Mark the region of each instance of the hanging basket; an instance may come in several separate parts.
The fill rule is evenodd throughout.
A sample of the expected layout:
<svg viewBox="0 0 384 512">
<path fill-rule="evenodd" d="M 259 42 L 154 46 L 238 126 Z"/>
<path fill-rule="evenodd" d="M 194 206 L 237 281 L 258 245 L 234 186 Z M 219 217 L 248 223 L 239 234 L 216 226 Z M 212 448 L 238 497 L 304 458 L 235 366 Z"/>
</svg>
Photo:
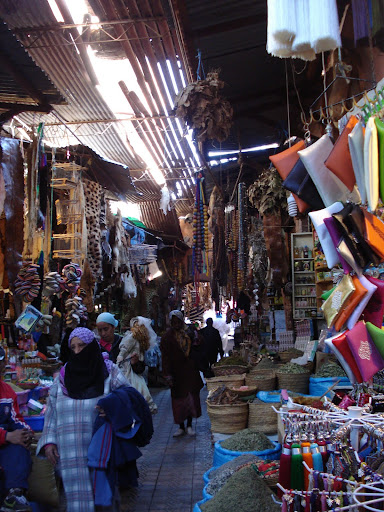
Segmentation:
<svg viewBox="0 0 384 512">
<path fill-rule="evenodd" d="M 278 430 L 277 416 L 276 412 L 272 408 L 273 403 L 254 403 L 250 402 L 249 404 L 248 428 L 257 429 L 258 431 L 268 435 L 276 434 Z"/>
<path fill-rule="evenodd" d="M 206 383 L 208 392 L 212 391 L 218 388 L 223 385 L 224 385 L 228 388 L 244 386 L 245 374 L 241 375 L 232 375 L 216 377 L 208 378 L 206 379 Z"/>
<path fill-rule="evenodd" d="M 252 387 L 257 387 L 259 391 L 271 391 L 276 389 L 276 375 L 274 371 L 269 370 L 265 373 L 261 373 L 253 374 L 246 375 L 245 380 L 245 385 Z"/>
<path fill-rule="evenodd" d="M 211 431 L 224 434 L 233 434 L 246 428 L 248 421 L 248 403 L 235 404 L 229 405 L 211 405 L 207 400 L 207 410 L 211 425 Z"/>
<path fill-rule="evenodd" d="M 286 389 L 295 392 L 301 393 L 308 394 L 310 372 L 303 373 L 299 374 L 289 374 L 277 372 L 276 374 L 278 381 L 278 389 Z"/>
<path fill-rule="evenodd" d="M 249 369 L 247 365 L 221 365 L 217 366 L 213 364 L 211 368 L 215 376 L 236 375 L 246 373 L 250 370 Z"/>
</svg>

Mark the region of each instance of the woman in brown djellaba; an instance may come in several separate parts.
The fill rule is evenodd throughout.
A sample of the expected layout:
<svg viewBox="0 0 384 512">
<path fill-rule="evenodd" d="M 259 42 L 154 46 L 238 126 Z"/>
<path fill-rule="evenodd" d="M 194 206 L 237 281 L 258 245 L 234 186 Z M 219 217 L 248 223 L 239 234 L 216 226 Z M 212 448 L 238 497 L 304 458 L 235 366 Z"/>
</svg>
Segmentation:
<svg viewBox="0 0 384 512">
<path fill-rule="evenodd" d="M 195 432 L 192 427 L 192 418 L 197 418 L 201 416 L 201 408 L 199 392 L 203 386 L 203 383 L 195 359 L 191 357 L 193 350 L 192 341 L 185 331 L 185 325 L 182 311 L 174 310 L 169 313 L 170 327 L 161 340 L 161 345 L 163 374 L 171 389 L 172 407 L 175 424 L 179 425 L 178 429 L 173 435 L 173 437 L 180 437 L 186 433 L 193 436 Z"/>
</svg>

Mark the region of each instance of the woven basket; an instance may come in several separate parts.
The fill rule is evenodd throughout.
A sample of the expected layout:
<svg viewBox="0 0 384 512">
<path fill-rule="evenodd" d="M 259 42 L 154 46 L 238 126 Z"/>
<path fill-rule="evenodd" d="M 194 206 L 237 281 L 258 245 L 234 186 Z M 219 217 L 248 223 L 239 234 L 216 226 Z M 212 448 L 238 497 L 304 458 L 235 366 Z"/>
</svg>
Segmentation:
<svg viewBox="0 0 384 512">
<path fill-rule="evenodd" d="M 212 391 L 223 385 L 229 388 L 236 387 L 244 386 L 245 374 L 240 375 L 236 375 L 232 375 L 216 377 L 208 378 L 206 379 L 206 383 L 208 392 Z"/>
<path fill-rule="evenodd" d="M 207 400 L 207 410 L 211 425 L 211 431 L 224 434 L 233 434 L 246 428 L 248 421 L 248 403 L 225 405 L 211 405 Z"/>
<path fill-rule="evenodd" d="M 276 377 L 275 372 L 269 370 L 265 373 L 251 374 L 245 376 L 245 383 L 248 387 L 252 387 L 257 386 L 259 391 L 271 391 L 276 389 Z"/>
<path fill-rule="evenodd" d="M 234 387 L 230 387 L 231 391 L 235 392 L 239 397 L 248 397 L 252 395 L 255 395 L 258 390 L 257 386 L 252 386 L 251 388 L 249 385 L 247 390 L 240 390 L 236 389 L 235 390 L 236 386 Z"/>
<path fill-rule="evenodd" d="M 249 369 L 247 365 L 223 365 L 219 366 L 213 365 L 212 366 L 211 368 L 215 376 L 237 375 L 241 374 L 246 373 L 250 370 Z"/>
<path fill-rule="evenodd" d="M 278 389 L 286 389 L 295 392 L 306 394 L 308 394 L 309 386 L 309 380 L 310 374 L 309 372 L 305 373 L 297 374 L 288 374 L 284 373 L 276 372 L 278 383 Z"/>
<path fill-rule="evenodd" d="M 277 405 L 272 403 L 254 403 L 250 402 L 249 404 L 248 428 L 256 429 L 261 432 L 269 435 L 277 433 L 278 429 L 277 417 L 277 413 L 272 409 L 272 405 Z"/>
<path fill-rule="evenodd" d="M 292 358 L 296 357 L 292 352 L 288 351 L 283 351 L 278 353 L 279 357 L 281 362 L 284 363 L 290 362 Z"/>
</svg>

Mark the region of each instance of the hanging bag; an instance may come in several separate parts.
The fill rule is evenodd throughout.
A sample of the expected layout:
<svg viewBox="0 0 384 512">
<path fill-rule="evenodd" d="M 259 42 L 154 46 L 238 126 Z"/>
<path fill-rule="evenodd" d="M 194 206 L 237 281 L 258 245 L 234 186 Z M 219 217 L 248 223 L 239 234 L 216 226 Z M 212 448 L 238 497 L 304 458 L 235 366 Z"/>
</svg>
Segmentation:
<svg viewBox="0 0 384 512">
<path fill-rule="evenodd" d="M 348 377 L 351 383 L 359 383 L 363 382 L 362 376 L 355 360 L 349 347 L 345 332 L 331 338 L 326 339 L 325 343 L 332 351 L 336 356 L 338 360 L 342 366 Z"/>
<path fill-rule="evenodd" d="M 302 161 L 299 159 L 296 163 L 291 171 L 283 182 L 283 187 L 295 194 L 301 199 L 305 201 L 312 209 L 317 210 L 324 208 L 324 204 L 311 177 L 310 176 Z"/>
<path fill-rule="evenodd" d="M 340 282 L 335 289 L 321 307 L 325 317 L 328 328 L 333 326 L 337 318 L 342 311 L 343 307 L 355 290 L 351 276 L 348 274 L 344 274 L 344 275 Z"/>
<path fill-rule="evenodd" d="M 357 276 L 353 274 L 352 279 L 353 285 L 355 288 L 355 290 L 348 300 L 345 303 L 342 309 L 335 322 L 334 326 L 336 331 L 340 331 L 347 321 L 356 307 L 367 293 L 368 290 L 364 287 Z"/>
<path fill-rule="evenodd" d="M 376 290 L 377 290 L 377 286 L 370 282 L 364 275 L 360 275 L 358 278 L 360 282 L 364 287 L 367 291 L 364 296 L 356 306 L 352 313 L 349 317 L 347 322 L 347 326 L 350 331 L 353 328 L 360 318 Z"/>
<path fill-rule="evenodd" d="M 384 361 L 374 343 L 373 342 L 364 322 L 362 320 L 356 324 L 354 328 L 346 333 L 349 347 L 353 355 L 358 367 L 364 381 L 370 380 L 376 373 L 384 368 Z"/>
<path fill-rule="evenodd" d="M 339 260 L 342 266 L 345 273 L 349 273 L 354 269 L 344 258 L 339 248 L 343 241 L 340 233 L 332 216 L 324 219 L 324 223 L 328 231 L 338 254 Z M 352 255 L 350 254 L 348 259 L 353 259 Z M 346 252 L 344 249 L 344 254 Z"/>
<path fill-rule="evenodd" d="M 343 205 L 341 202 L 337 202 L 326 208 L 316 211 L 310 212 L 309 215 L 319 238 L 327 263 L 328 268 L 331 269 L 340 262 L 340 260 L 330 234 L 324 222 L 324 219 L 330 217 L 334 213 L 336 213 L 343 209 Z"/>
<path fill-rule="evenodd" d="M 379 158 L 379 183 L 380 197 L 383 202 L 384 200 L 384 123 L 380 119 L 375 117 L 374 119 L 377 131 L 378 140 Z"/>
<path fill-rule="evenodd" d="M 326 159 L 325 164 L 345 185 L 350 191 L 352 191 L 356 182 L 353 166 L 348 144 L 348 136 L 352 131 L 354 127 L 358 122 L 357 116 L 351 116 L 344 129 L 339 136 L 328 158 Z"/>
<path fill-rule="evenodd" d="M 364 170 L 364 139 L 365 129 L 361 121 L 356 124 L 352 131 L 348 136 L 348 140 L 349 148 L 358 190 L 359 190 L 361 201 L 363 204 L 367 202 L 367 197 L 365 185 Z"/>
<path fill-rule="evenodd" d="M 285 180 L 290 172 L 293 168 L 299 159 L 298 151 L 305 148 L 305 141 L 300 141 L 295 144 L 287 149 L 275 155 L 271 155 L 269 158 L 272 163 L 277 170 L 282 180 Z M 307 203 L 298 197 L 294 193 L 294 197 L 300 213 L 304 213 L 308 211 L 309 207 Z"/>
<path fill-rule="evenodd" d="M 384 281 L 374 278 L 370 276 L 367 276 L 367 280 L 371 282 L 377 288 L 365 308 L 363 312 L 364 319 L 366 322 L 370 322 L 377 326 L 381 328 L 383 322 L 384 308 Z"/>
<path fill-rule="evenodd" d="M 380 219 L 370 212 L 362 208 L 362 210 L 364 217 L 365 234 L 365 238 L 368 243 L 375 252 L 379 255 L 382 261 L 384 258 L 384 223 Z"/>
</svg>

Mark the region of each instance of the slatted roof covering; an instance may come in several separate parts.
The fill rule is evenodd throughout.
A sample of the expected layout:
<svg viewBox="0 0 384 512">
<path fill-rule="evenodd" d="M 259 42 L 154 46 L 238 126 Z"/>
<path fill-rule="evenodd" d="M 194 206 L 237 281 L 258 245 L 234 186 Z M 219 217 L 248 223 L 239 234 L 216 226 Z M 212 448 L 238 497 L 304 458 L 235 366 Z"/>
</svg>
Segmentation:
<svg viewBox="0 0 384 512">
<path fill-rule="evenodd" d="M 3 113 L 0 119 L 5 120 L 12 115 L 12 112 L 17 113 L 27 108 L 33 110 L 49 111 L 51 104 L 59 104 L 64 102 L 64 98 L 59 92 L 46 75 L 34 62 L 11 31 L 9 29 L 6 24 L 0 22 L 0 109 Z"/>
<path fill-rule="evenodd" d="M 104 158 L 123 164 L 129 168 L 137 189 L 143 195 L 127 194 L 128 199 L 135 202 L 161 199 L 160 186 L 153 178 L 147 162 L 130 138 L 132 133 L 140 139 L 163 176 L 175 199 L 183 198 L 192 201 L 194 188 L 194 172 L 200 168 L 201 162 L 191 141 L 185 137 L 184 128 L 172 114 L 173 104 L 176 93 L 189 80 L 191 75 L 177 23 L 171 10 L 164 11 L 161 0 L 89 0 L 89 13 L 100 19 L 98 40 L 94 43 L 91 25 L 81 35 L 65 4 L 65 0 L 55 0 L 64 18 L 64 23 L 57 22 L 46 0 L 17 0 L 9 9 L 9 2 L 0 2 L 0 15 L 17 35 L 33 59 L 48 75 L 64 96 L 68 104 L 56 106 L 53 112 L 46 115 L 27 113 L 18 116 L 27 127 L 35 126 L 43 120 L 45 124 L 44 138 L 48 143 L 56 145 L 65 139 L 67 145 L 84 144 Z M 119 86 L 126 99 L 124 111 L 119 115 L 112 110 L 100 91 L 88 51 L 90 43 L 94 51 L 103 49 L 122 58 L 120 66 L 130 66 L 140 87 L 136 93 L 128 81 L 120 81 Z"/>
</svg>

